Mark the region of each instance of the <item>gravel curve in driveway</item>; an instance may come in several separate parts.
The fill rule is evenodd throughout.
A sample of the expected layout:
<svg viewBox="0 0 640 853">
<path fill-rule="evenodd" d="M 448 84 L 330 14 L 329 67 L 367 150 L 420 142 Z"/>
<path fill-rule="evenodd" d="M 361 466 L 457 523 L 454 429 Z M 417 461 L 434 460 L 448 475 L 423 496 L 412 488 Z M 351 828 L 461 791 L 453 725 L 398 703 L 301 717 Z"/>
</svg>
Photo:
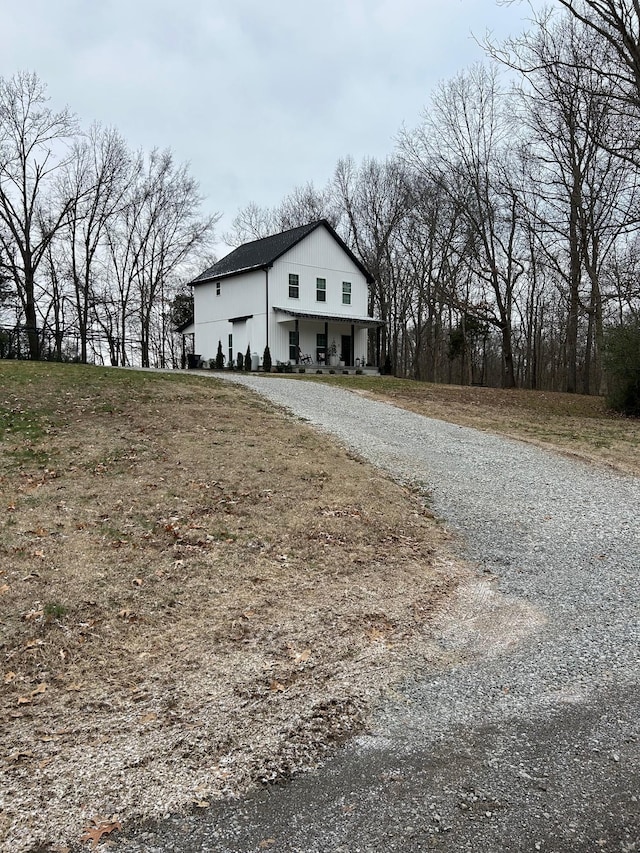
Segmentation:
<svg viewBox="0 0 640 853">
<path fill-rule="evenodd" d="M 235 376 L 237 380 L 333 436 L 394 477 L 428 490 L 433 509 L 456 534 L 460 554 L 477 565 L 479 576 L 491 580 L 489 596 L 498 593 L 524 607 L 502 610 L 501 647 L 460 621 L 456 630 L 443 630 L 442 643 L 466 659 L 452 669 L 415 678 L 377 712 L 369 733 L 352 742 L 322 768 L 234 803 L 216 804 L 206 815 L 174 817 L 115 842 L 121 853 L 177 851 L 192 853 L 266 850 L 307 853 L 386 851 L 640 851 L 640 481 L 511 440 L 420 416 L 339 388 L 296 380 Z"/>
</svg>

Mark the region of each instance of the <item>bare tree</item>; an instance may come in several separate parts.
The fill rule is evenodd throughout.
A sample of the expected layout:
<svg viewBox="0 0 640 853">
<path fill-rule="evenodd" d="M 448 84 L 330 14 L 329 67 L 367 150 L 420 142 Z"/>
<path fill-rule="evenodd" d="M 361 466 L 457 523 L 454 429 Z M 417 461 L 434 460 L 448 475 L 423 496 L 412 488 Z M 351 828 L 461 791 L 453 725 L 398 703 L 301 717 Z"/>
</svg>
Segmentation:
<svg viewBox="0 0 640 853">
<path fill-rule="evenodd" d="M 131 162 L 131 172 L 124 204 L 116 216 L 108 220 L 105 230 L 106 246 L 106 280 L 95 300 L 93 308 L 93 319 L 107 338 L 112 364 L 128 365 L 131 361 L 128 350 L 128 335 L 133 314 L 132 304 L 140 247 L 134 238 L 137 217 L 139 212 L 141 193 L 139 187 L 144 178 L 144 165 L 142 153 L 138 153 Z"/>
<path fill-rule="evenodd" d="M 255 202 L 251 202 L 245 207 L 241 209 L 232 221 L 231 229 L 223 234 L 225 244 L 235 248 L 245 243 L 264 238 L 279 231 L 274 211 L 268 208 L 259 206 Z"/>
<path fill-rule="evenodd" d="M 594 94 L 599 93 L 609 101 L 610 110 L 618 115 L 621 120 L 614 151 L 616 155 L 636 165 L 640 163 L 638 155 L 640 136 L 638 125 L 640 114 L 640 3 L 636 0 L 557 0 L 561 11 L 565 11 L 582 27 L 592 33 L 592 43 L 599 46 L 593 54 L 584 53 L 578 58 L 564 57 L 568 68 L 578 69 L 570 64 L 578 59 L 581 69 L 590 75 Z M 534 28 L 546 30 L 554 16 L 551 7 L 546 7 L 540 12 L 533 12 Z M 523 0 L 497 0 L 504 6 Z M 488 44 L 489 52 L 493 52 L 494 47 Z"/>
<path fill-rule="evenodd" d="M 187 165 L 175 166 L 171 152 L 154 150 L 145 162 L 140 158 L 137 167 L 137 177 L 121 214 L 107 228 L 111 266 L 117 283 L 121 358 L 125 364 L 128 358 L 126 346 L 127 331 L 134 312 L 137 318 L 137 332 L 142 366 L 149 366 L 151 338 L 155 318 L 159 317 L 162 342 L 166 337 L 167 304 L 173 297 L 174 278 L 192 253 L 202 250 L 212 238 L 218 215 L 203 216 L 200 211 L 201 199 L 196 181 L 189 173 Z"/>
<path fill-rule="evenodd" d="M 334 228 L 338 227 L 342 211 L 331 184 L 318 191 L 310 181 L 306 184 L 295 188 L 278 204 L 272 208 L 262 207 L 253 202 L 241 209 L 234 219 L 230 230 L 223 235 L 224 243 L 233 247 L 322 219 L 326 219 Z"/>
<path fill-rule="evenodd" d="M 410 209 L 410 193 L 406 172 L 398 158 L 390 158 L 383 162 L 372 159 L 365 160 L 358 169 L 351 157 L 339 161 L 336 168 L 334 182 L 345 213 L 344 232 L 347 240 L 375 280 L 370 295 L 370 311 L 383 321 L 382 356 L 389 354 L 393 364 L 397 366 L 401 353 L 402 334 L 405 329 L 410 298 L 406 277 L 409 271 L 398 255 L 400 248 L 400 226 Z M 378 363 L 382 354 L 377 353 Z"/>
<path fill-rule="evenodd" d="M 116 130 L 93 125 L 85 138 L 75 141 L 72 158 L 67 165 L 60 183 L 61 191 L 70 201 L 61 235 L 67 255 L 66 263 L 73 286 L 76 326 L 80 344 L 79 360 L 86 363 L 88 352 L 88 335 L 92 304 L 95 298 L 95 287 L 102 264 L 101 251 L 109 222 L 121 211 L 126 201 L 126 194 L 132 178 L 132 158 L 124 141 Z"/>
<path fill-rule="evenodd" d="M 509 175 L 510 153 L 514 130 L 501 107 L 501 98 L 496 70 L 477 65 L 440 86 L 433 97 L 431 109 L 425 112 L 423 123 L 416 131 L 402 133 L 400 144 L 403 155 L 412 168 L 425 177 L 439 182 L 460 212 L 464 226 L 459 235 L 460 258 L 467 264 L 474 281 L 474 290 L 470 292 L 466 312 L 496 327 L 501 337 L 504 387 L 514 387 L 516 383 L 512 335 L 513 308 L 517 284 L 524 270 L 518 230 L 519 216 L 517 190 Z"/>
<path fill-rule="evenodd" d="M 531 209 L 535 208 L 537 220 L 529 222 L 539 233 L 538 246 L 553 265 L 566 302 L 566 391 L 578 391 L 578 364 L 582 361 L 582 391 L 589 394 L 592 369 L 598 383 L 602 332 L 602 297 L 599 279 L 601 266 L 623 230 L 629 226 L 635 217 L 637 172 L 620 156 L 619 139 L 625 137 L 629 122 L 616 112 L 613 105 L 613 83 L 599 72 L 610 63 L 608 46 L 589 28 L 571 17 L 554 18 L 547 15 L 538 19 L 535 29 L 492 53 L 524 75 L 519 91 L 523 121 L 528 130 L 530 171 L 528 194 Z M 580 322 L 586 316 L 586 337 L 579 348 Z"/>
<path fill-rule="evenodd" d="M 41 354 L 41 342 L 38 330 L 38 308 L 36 296 L 36 275 L 51 242 L 63 224 L 71 203 L 69 199 L 58 199 L 52 192 L 52 180 L 56 173 L 69 159 L 67 143 L 75 131 L 75 121 L 68 109 L 55 112 L 49 107 L 45 86 L 35 74 L 22 72 L 9 79 L 0 78 L 0 246 L 3 251 L 3 266 L 11 279 L 18 295 L 24 315 L 31 359 L 39 359 Z"/>
<path fill-rule="evenodd" d="M 410 349 L 411 365 L 408 372 L 413 378 L 431 381 L 451 381 L 451 361 L 448 357 L 448 342 L 455 300 L 451 298 L 452 294 L 459 294 L 467 275 L 454 248 L 458 232 L 462 225 L 458 210 L 440 184 L 419 174 L 408 173 L 407 177 L 411 198 L 407 213 L 400 226 L 398 240 L 401 248 L 397 254 L 407 268 L 407 283 L 410 290 L 407 312 L 406 335 Z"/>
<path fill-rule="evenodd" d="M 294 188 L 275 209 L 275 216 L 279 230 L 286 230 L 325 218 L 334 228 L 338 227 L 342 212 L 339 202 L 330 184 L 319 190 L 315 188 L 311 181 L 304 185 Z"/>
<path fill-rule="evenodd" d="M 607 43 L 616 61 L 614 66 L 598 66 L 597 62 L 592 62 L 590 67 L 608 79 L 611 97 L 617 97 L 632 104 L 636 109 L 640 108 L 640 3 L 636 0 L 557 0 L 574 17 Z"/>
</svg>

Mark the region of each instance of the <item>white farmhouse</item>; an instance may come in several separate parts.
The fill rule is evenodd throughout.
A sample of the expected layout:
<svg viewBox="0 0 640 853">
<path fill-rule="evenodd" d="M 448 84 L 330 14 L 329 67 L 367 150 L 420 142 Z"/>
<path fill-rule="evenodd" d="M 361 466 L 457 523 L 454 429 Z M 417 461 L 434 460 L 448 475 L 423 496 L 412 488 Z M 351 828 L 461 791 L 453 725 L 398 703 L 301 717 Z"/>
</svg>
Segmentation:
<svg viewBox="0 0 640 853">
<path fill-rule="evenodd" d="M 273 365 L 278 362 L 321 366 L 341 362 L 346 366 L 364 366 L 369 359 L 368 331 L 381 325 L 368 314 L 368 295 L 372 277 L 325 219 L 242 245 L 193 280 L 194 306 L 194 351 L 204 360 L 215 358 L 220 340 L 227 364 L 248 348 L 261 359 L 265 348 L 269 346 Z"/>
</svg>

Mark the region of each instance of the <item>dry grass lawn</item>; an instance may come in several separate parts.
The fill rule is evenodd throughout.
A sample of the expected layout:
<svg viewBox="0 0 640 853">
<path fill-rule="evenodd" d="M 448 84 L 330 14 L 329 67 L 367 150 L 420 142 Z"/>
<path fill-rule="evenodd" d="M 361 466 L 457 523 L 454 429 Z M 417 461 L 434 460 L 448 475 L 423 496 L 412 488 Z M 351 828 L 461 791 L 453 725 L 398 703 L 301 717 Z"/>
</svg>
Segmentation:
<svg viewBox="0 0 640 853">
<path fill-rule="evenodd" d="M 185 808 L 206 808 L 213 798 L 239 793 L 313 764 L 328 749 L 362 728 L 372 705 L 412 669 L 441 666 L 460 653 L 438 642 L 438 621 L 471 573 L 449 556 L 447 536 L 417 495 L 242 389 L 206 377 L 0 361 L 0 651 L 2 658 L 0 781 L 0 851 L 64 851 L 108 837 L 119 825 Z M 601 400 L 570 395 L 430 385 L 385 378 L 328 376 L 323 379 L 436 418 L 512 436 L 636 474 L 640 473 L 640 423 L 608 415 Z"/>
<path fill-rule="evenodd" d="M 117 824 L 182 808 L 205 808 L 212 798 L 234 794 L 311 764 L 328 748 L 361 728 L 368 708 L 412 666 L 435 665 L 442 653 L 433 639 L 433 618 L 466 572 L 447 557 L 446 535 L 414 494 L 243 390 L 209 379 L 65 365 L 0 362 L 0 650 L 2 657 L 0 823 L 0 850 L 63 850 L 89 830 L 105 840 Z"/>
</svg>

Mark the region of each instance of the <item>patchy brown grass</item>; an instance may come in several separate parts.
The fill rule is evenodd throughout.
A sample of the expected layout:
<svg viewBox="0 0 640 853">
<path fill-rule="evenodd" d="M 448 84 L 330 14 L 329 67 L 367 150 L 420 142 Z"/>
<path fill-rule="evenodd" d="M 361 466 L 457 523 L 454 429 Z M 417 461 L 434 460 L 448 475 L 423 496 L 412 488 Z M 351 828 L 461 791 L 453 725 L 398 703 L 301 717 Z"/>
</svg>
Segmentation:
<svg viewBox="0 0 640 853">
<path fill-rule="evenodd" d="M 435 662 L 440 654 L 432 641 L 431 621 L 464 572 L 446 557 L 446 537 L 415 495 L 243 390 L 208 379 L 83 367 L 0 362 L 0 651 L 3 665 L 0 716 L 2 722 L 0 848 L 13 851 L 36 849 L 36 845 L 78 839 L 91 822 L 150 816 L 189 806 L 204 807 L 211 797 L 234 793 L 309 765 L 327 748 L 360 728 L 368 707 L 411 665 Z M 418 405 L 400 396 L 397 403 Z"/>
<path fill-rule="evenodd" d="M 522 440 L 594 463 L 604 464 L 626 473 L 640 475 L 640 420 L 620 416 L 607 410 L 603 398 L 562 393 L 431 384 L 384 377 L 332 376 L 317 380 L 334 382 L 356 391 L 430 417 Z"/>
</svg>

